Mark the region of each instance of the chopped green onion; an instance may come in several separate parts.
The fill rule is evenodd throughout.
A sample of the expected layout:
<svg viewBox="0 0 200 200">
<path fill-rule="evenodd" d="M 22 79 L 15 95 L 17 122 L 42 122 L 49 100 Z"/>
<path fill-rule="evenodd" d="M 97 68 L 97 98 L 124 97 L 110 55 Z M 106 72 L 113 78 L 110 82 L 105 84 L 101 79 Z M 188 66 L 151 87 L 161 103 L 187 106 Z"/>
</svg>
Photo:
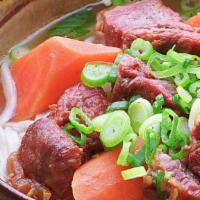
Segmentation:
<svg viewBox="0 0 200 200">
<path fill-rule="evenodd" d="M 110 113 L 108 113 L 98 116 L 92 120 L 93 126 L 94 126 L 94 130 L 98 132 L 101 132 L 105 123 L 109 117 Z"/>
<path fill-rule="evenodd" d="M 188 69 L 187 67 L 187 72 L 193 74 L 199 74 L 200 72 L 200 67 L 189 67 Z"/>
<path fill-rule="evenodd" d="M 119 155 L 117 162 L 118 165 L 124 166 L 128 166 L 129 164 L 127 159 L 128 159 L 129 152 L 134 148 L 137 140 L 137 135 L 133 133 L 130 134 L 129 133 L 123 141 L 123 144 L 122 149 Z"/>
<path fill-rule="evenodd" d="M 179 65 L 175 65 L 175 66 L 165 70 L 161 71 L 154 71 L 150 70 L 150 71 L 155 77 L 159 79 L 166 78 L 167 78 L 178 75 L 178 74 L 183 72 L 183 68 Z"/>
<path fill-rule="evenodd" d="M 79 138 L 75 136 L 71 133 L 70 134 L 70 130 L 75 129 L 75 127 L 70 123 L 69 123 L 65 125 L 64 128 L 65 133 L 75 142 L 80 145 L 83 146 L 86 144 L 86 139 L 87 141 L 86 135 L 84 134 L 80 131 L 76 129 L 76 131 L 80 134 L 80 138 Z"/>
<path fill-rule="evenodd" d="M 162 150 L 163 153 L 167 153 L 168 149 L 168 148 L 165 144 L 161 144 L 157 147 Z"/>
<path fill-rule="evenodd" d="M 87 86 L 92 87 L 99 87 L 103 85 L 108 82 L 108 77 L 111 69 L 112 63 L 100 62 L 90 62 L 86 64 L 82 72 L 81 77 L 82 82 Z"/>
<path fill-rule="evenodd" d="M 185 117 L 179 117 L 179 119 L 177 127 L 177 134 L 179 134 L 182 138 L 183 136 L 184 144 L 189 144 L 189 136 L 190 132 L 188 124 L 188 119 Z"/>
<path fill-rule="evenodd" d="M 145 139 L 146 137 L 145 142 L 146 140 L 145 147 L 145 161 L 147 164 L 151 164 L 157 149 L 160 143 L 160 130 L 153 130 L 152 128 L 148 128 L 145 134 L 146 134 Z"/>
<path fill-rule="evenodd" d="M 83 111 L 78 108 L 74 107 L 75 108 L 72 108 L 69 116 L 69 120 L 74 127 L 78 130 L 86 134 L 89 134 L 93 132 L 94 131 L 94 127 L 92 123 L 92 122 Z M 82 120 L 87 124 L 85 125 L 86 124 L 81 124 L 80 121 Z M 78 118 L 79 116 L 80 118 L 80 119 Z"/>
<path fill-rule="evenodd" d="M 192 97 L 189 92 L 182 87 L 180 86 L 178 86 L 176 90 L 177 90 L 177 92 L 181 99 L 187 103 L 190 103 L 192 101 Z"/>
<path fill-rule="evenodd" d="M 16 47 L 11 48 L 9 52 L 9 58 L 13 61 L 15 61 L 22 57 L 28 53 L 29 53 L 30 50 L 28 48 L 16 46 Z"/>
<path fill-rule="evenodd" d="M 155 99 L 155 101 L 152 106 L 153 108 L 153 113 L 156 114 L 161 113 L 162 109 L 163 106 L 165 102 L 163 96 L 164 95 L 158 95 Z"/>
<path fill-rule="evenodd" d="M 123 54 L 119 54 L 115 60 L 115 61 L 111 68 L 110 72 L 108 76 L 108 81 L 112 83 L 115 83 L 116 82 L 119 66 L 120 60 L 122 59 L 124 55 Z"/>
<path fill-rule="evenodd" d="M 186 73 L 181 74 L 183 73 L 176 75 L 175 79 L 174 80 L 175 84 L 178 86 L 186 87 L 190 82 L 190 76 Z"/>
<path fill-rule="evenodd" d="M 154 69 L 159 71 L 168 69 L 172 64 L 172 63 L 168 61 L 167 56 L 159 53 L 158 52 L 154 52 L 150 57 L 148 61 L 148 65 L 152 67 Z"/>
<path fill-rule="evenodd" d="M 178 160 L 182 159 L 185 155 L 185 152 L 184 147 L 180 147 L 182 148 L 178 151 L 176 149 L 178 148 L 173 149 L 175 148 L 169 148 L 169 153 L 170 157 L 174 160 Z"/>
<path fill-rule="evenodd" d="M 115 102 L 111 104 L 110 104 L 106 110 L 106 112 L 112 112 L 118 110 L 128 110 L 128 105 L 129 107 L 128 101 L 117 101 L 119 102 Z"/>
<path fill-rule="evenodd" d="M 145 41 L 145 40 L 139 38 L 133 41 L 129 50 L 128 50 L 124 52 L 131 55 L 131 56 L 140 58 L 142 60 L 147 61 L 151 55 L 152 55 L 154 50 L 153 51 L 153 47 L 149 41 Z"/>
<path fill-rule="evenodd" d="M 195 82 L 190 85 L 188 89 L 190 93 L 193 97 L 200 97 L 200 80 L 199 80 Z"/>
<path fill-rule="evenodd" d="M 177 94 L 173 96 L 173 101 L 176 105 L 180 107 L 182 111 L 186 114 L 190 114 L 189 113 L 191 106 L 191 104 L 189 104 L 182 100 L 178 94 Z"/>
<path fill-rule="evenodd" d="M 127 159 L 128 163 L 132 165 L 134 167 L 138 167 L 144 164 L 145 162 L 145 145 L 143 145 L 139 150 L 138 149 L 134 155 L 130 153 L 129 154 Z"/>
<path fill-rule="evenodd" d="M 128 113 L 131 121 L 131 125 L 134 131 L 138 133 L 139 129 L 143 122 L 153 114 L 153 110 L 151 104 L 148 100 L 141 98 L 140 98 L 131 103 L 131 104 L 128 109 Z"/>
<path fill-rule="evenodd" d="M 169 59 L 173 62 L 177 63 L 184 64 L 184 61 L 185 63 L 188 59 L 189 60 L 187 56 L 184 54 L 177 53 L 177 52 L 173 50 L 174 48 L 174 47 L 168 51 L 167 54 L 166 54 Z"/>
<path fill-rule="evenodd" d="M 161 134 L 162 142 L 168 146 L 171 147 L 177 147 L 180 143 L 180 141 L 178 137 L 177 136 L 176 132 L 178 124 L 179 119 L 177 114 L 170 109 L 165 109 L 162 114 L 161 130 Z"/>
<path fill-rule="evenodd" d="M 165 174 L 163 172 L 157 171 L 155 174 L 154 179 L 155 177 L 156 191 L 158 196 L 160 200 L 164 200 L 166 199 L 166 195 L 163 191 L 162 193 L 161 187 L 163 182 L 165 178 Z"/>
<path fill-rule="evenodd" d="M 129 132 L 130 128 L 130 120 L 126 112 L 124 111 L 115 111 L 109 115 L 109 117 L 105 123 L 103 128 L 100 134 L 100 138 L 102 142 L 105 147 L 114 147 L 122 142 L 123 140 Z"/>
<path fill-rule="evenodd" d="M 121 172 L 122 176 L 124 180 L 128 180 L 136 178 L 143 177 L 147 175 L 147 173 L 144 167 L 142 166 L 138 167 L 137 167 L 126 170 Z"/>
<path fill-rule="evenodd" d="M 145 140 L 146 142 L 146 133 L 149 128 L 153 129 L 154 130 L 158 130 L 159 128 L 159 126 L 162 120 L 162 114 L 156 114 L 152 116 L 145 120 L 143 124 L 141 126 L 139 130 L 139 136 Z"/>
<path fill-rule="evenodd" d="M 129 100 L 129 107 L 130 105 L 130 104 L 140 98 L 142 97 L 137 95 L 136 96 L 132 96 Z"/>
</svg>

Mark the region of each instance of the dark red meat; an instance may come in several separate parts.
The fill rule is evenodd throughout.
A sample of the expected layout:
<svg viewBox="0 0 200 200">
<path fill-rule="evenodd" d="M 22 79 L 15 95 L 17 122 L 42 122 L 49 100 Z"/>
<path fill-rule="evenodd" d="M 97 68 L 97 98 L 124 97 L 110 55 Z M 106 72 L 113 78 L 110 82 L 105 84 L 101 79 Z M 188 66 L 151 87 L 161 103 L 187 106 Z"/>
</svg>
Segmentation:
<svg viewBox="0 0 200 200">
<path fill-rule="evenodd" d="M 56 106 L 54 106 L 48 117 L 56 121 L 56 122 L 59 126 L 63 126 L 64 124 L 68 122 L 68 117 L 70 112 L 73 107 L 77 107 L 82 109 L 85 114 L 92 119 L 93 118 L 104 113 L 109 103 L 105 96 L 105 94 L 103 90 L 99 88 L 90 88 L 85 86 L 80 83 L 73 87 L 66 90 L 64 94 L 60 97 Z M 83 162 L 89 159 L 94 154 L 103 150 L 101 143 L 99 139 L 99 134 L 95 133 L 88 135 L 87 139 L 87 143 L 85 147 L 83 147 L 83 148 L 84 155 L 82 159 Z"/>
<path fill-rule="evenodd" d="M 93 118 L 104 113 L 108 105 L 108 102 L 105 96 L 105 94 L 103 90 L 99 88 L 90 88 L 85 86 L 81 84 L 77 84 L 77 85 L 71 88 L 67 89 L 63 95 L 62 95 L 58 101 L 57 106 L 53 107 L 53 108 L 49 115 L 49 118 L 54 119 L 59 126 L 64 125 L 67 121 L 68 123 L 68 117 L 70 112 L 73 107 L 77 107 L 82 109 L 85 114 L 92 119 Z"/>
<path fill-rule="evenodd" d="M 194 174 L 184 166 L 184 164 L 179 160 L 172 160 L 168 155 L 158 151 L 155 156 L 155 158 L 153 162 L 152 167 L 154 171 L 160 170 L 164 172 L 167 172 L 171 174 L 171 178 L 164 184 L 166 184 L 164 188 L 169 193 L 170 199 L 177 200 L 175 199 L 182 200 L 199 200 L 200 198 L 200 183 L 198 178 L 196 178 Z"/>
<path fill-rule="evenodd" d="M 35 181 L 31 179 L 25 177 L 23 168 L 22 167 L 20 162 L 19 162 L 17 153 L 14 153 L 9 156 L 7 163 L 7 168 L 8 176 L 7 183 L 13 187 L 14 188 L 23 193 L 36 200 L 50 200 L 52 199 L 52 195 L 50 191 L 46 187 Z"/>
<path fill-rule="evenodd" d="M 120 47 L 124 48 L 129 47 L 132 41 L 137 38 L 142 38 L 151 42 L 156 50 L 163 52 L 165 52 L 175 44 L 178 51 L 183 52 L 187 52 L 200 55 L 200 35 L 196 29 L 182 22 L 180 16 L 175 12 L 163 5 L 160 0 L 143 0 L 137 2 L 122 6 L 118 6 L 113 8 L 102 11 L 98 16 L 98 22 L 96 27 L 97 35 L 103 38 L 106 45 Z"/>
<path fill-rule="evenodd" d="M 24 170 L 26 176 L 43 184 L 52 190 L 54 194 L 58 195 L 61 199 L 71 199 L 71 183 L 74 171 L 78 168 L 81 164 L 82 153 L 80 148 L 75 144 L 53 120 L 48 119 L 44 118 L 39 120 L 34 123 L 28 128 L 26 133 L 23 138 L 22 143 L 18 152 L 18 158 Z"/>
<path fill-rule="evenodd" d="M 119 70 L 118 77 L 113 90 L 112 95 L 112 101 L 121 100 L 122 98 L 126 98 L 130 97 L 134 95 L 139 95 L 147 99 L 152 102 L 153 101 L 154 101 L 156 96 L 160 94 L 162 94 L 164 97 L 166 105 L 173 108 L 177 110 L 178 109 L 172 100 L 173 95 L 177 92 L 174 85 L 168 81 L 164 80 L 158 80 L 156 79 L 148 72 L 146 64 L 136 58 L 134 58 L 128 55 L 125 55 L 120 61 L 119 66 Z"/>
</svg>

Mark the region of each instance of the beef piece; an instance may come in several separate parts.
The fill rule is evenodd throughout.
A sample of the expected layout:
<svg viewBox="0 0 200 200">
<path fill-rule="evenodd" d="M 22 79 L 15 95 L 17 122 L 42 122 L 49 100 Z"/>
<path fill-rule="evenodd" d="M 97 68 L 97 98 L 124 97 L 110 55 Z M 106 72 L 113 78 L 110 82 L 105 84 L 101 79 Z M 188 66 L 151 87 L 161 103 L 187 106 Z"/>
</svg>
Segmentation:
<svg viewBox="0 0 200 200">
<path fill-rule="evenodd" d="M 183 163 L 182 164 L 180 160 L 172 160 L 168 155 L 158 151 L 155 156 L 154 160 L 152 164 L 152 170 L 155 171 L 160 170 L 164 172 L 167 172 L 171 174 L 171 178 L 167 181 L 165 182 L 166 186 L 164 187 L 170 195 L 169 199 L 173 199 L 173 200 L 177 199 L 184 200 L 199 200 L 200 198 L 200 184 L 199 179 L 197 179 L 193 173 L 185 167 Z"/>
<path fill-rule="evenodd" d="M 14 188 L 30 197 L 35 199 L 38 200 L 50 200 L 52 196 L 51 192 L 45 187 L 33 180 L 26 178 L 24 174 L 24 171 L 17 157 L 18 157 L 17 153 L 14 153 L 9 156 L 7 164 L 8 177 L 7 182 L 10 185 Z"/>
<path fill-rule="evenodd" d="M 105 94 L 103 90 L 99 88 L 90 88 L 85 86 L 81 84 L 77 84 L 77 85 L 71 88 L 67 89 L 63 95 L 62 95 L 58 101 L 57 105 L 52 107 L 52 111 L 50 112 L 49 117 L 50 118 L 55 120 L 57 124 L 61 126 L 68 122 L 68 117 L 70 112 L 73 107 L 77 107 L 82 109 L 85 114 L 91 119 L 99 115 L 103 114 L 106 109 L 108 105 L 108 102 L 106 98 L 105 99 Z"/>
<path fill-rule="evenodd" d="M 189 150 L 188 155 L 188 165 L 191 170 L 200 177 L 200 141 L 196 141 L 198 142 L 192 144 Z"/>
<path fill-rule="evenodd" d="M 77 85 L 71 88 L 66 90 L 64 94 L 60 97 L 56 106 L 53 106 L 52 110 L 48 116 L 50 119 L 54 119 L 59 126 L 63 126 L 64 124 L 68 122 L 68 117 L 70 112 L 73 107 L 77 107 L 82 109 L 85 114 L 91 119 L 95 117 L 104 113 L 109 103 L 105 96 L 105 94 L 103 90 L 99 88 L 90 88 L 85 86 L 81 84 L 77 84 Z M 96 133 L 94 133 L 87 136 L 87 143 L 83 150 L 84 151 L 83 162 L 87 160 L 94 154 L 103 150 L 101 143 L 99 139 L 99 135 Z"/>
<path fill-rule="evenodd" d="M 74 171 L 81 165 L 81 150 L 64 132 L 53 120 L 48 119 L 44 118 L 37 121 L 32 124 L 27 130 L 25 135 L 22 140 L 22 143 L 19 149 L 18 154 L 18 158 L 24 170 L 24 172 L 27 177 L 37 181 L 42 184 L 51 189 L 51 191 L 57 195 L 62 199 L 71 199 L 71 183 L 73 176 Z"/>
<path fill-rule="evenodd" d="M 120 100 L 123 98 L 127 98 L 132 96 L 135 95 L 139 95 L 147 99 L 152 102 L 154 101 L 156 96 L 160 94 L 162 94 L 164 97 L 166 105 L 173 108 L 173 109 L 178 110 L 177 106 L 173 103 L 172 98 L 175 93 L 176 93 L 176 89 L 174 85 L 168 81 L 164 80 L 158 80 L 153 77 L 148 71 L 145 63 L 144 63 L 136 58 L 134 58 L 128 55 L 125 55 L 120 61 L 119 66 L 119 70 L 118 77 L 113 90 L 112 95 L 112 99 L 113 101 Z"/>
<path fill-rule="evenodd" d="M 129 47 L 132 41 L 137 38 L 142 38 L 151 42 L 156 50 L 163 52 L 165 52 L 175 44 L 177 51 L 191 53 L 200 55 L 200 35 L 198 32 L 198 30 L 191 26 L 186 24 L 181 21 L 181 17 L 175 12 L 163 5 L 160 0 L 142 0 L 126 5 L 122 6 L 118 6 L 110 9 L 105 10 L 99 13 L 96 26 L 97 34 L 98 35 L 103 38 L 106 45 L 120 47 L 125 48 Z"/>
</svg>

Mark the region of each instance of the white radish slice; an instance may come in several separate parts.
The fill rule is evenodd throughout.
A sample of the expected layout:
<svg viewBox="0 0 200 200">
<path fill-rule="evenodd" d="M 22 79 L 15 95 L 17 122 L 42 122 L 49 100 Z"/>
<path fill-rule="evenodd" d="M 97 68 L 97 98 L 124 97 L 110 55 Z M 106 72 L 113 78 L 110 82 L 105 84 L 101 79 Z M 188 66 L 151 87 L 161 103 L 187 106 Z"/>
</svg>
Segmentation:
<svg viewBox="0 0 200 200">
<path fill-rule="evenodd" d="M 6 104 L 4 109 L 0 115 L 0 125 L 4 124 L 6 122 L 11 119 L 15 112 L 17 101 L 17 96 L 16 87 L 10 71 L 9 67 L 11 63 L 8 58 L 5 58 L 2 63 L 1 69 L 1 79 L 4 93 L 6 101 Z"/>
<path fill-rule="evenodd" d="M 7 141 L 8 153 L 10 154 L 16 151 L 17 151 L 18 147 L 19 149 L 20 144 L 20 140 L 18 135 L 17 132 L 12 129 L 8 127 L 6 127 L 4 133 Z"/>
</svg>

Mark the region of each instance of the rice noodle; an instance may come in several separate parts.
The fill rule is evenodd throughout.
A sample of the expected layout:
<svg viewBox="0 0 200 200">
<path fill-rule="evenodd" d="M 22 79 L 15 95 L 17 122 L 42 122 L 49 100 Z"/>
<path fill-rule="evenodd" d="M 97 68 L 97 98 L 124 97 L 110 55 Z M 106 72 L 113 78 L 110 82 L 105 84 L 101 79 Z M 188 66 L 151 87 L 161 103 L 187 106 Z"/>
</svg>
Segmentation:
<svg viewBox="0 0 200 200">
<path fill-rule="evenodd" d="M 4 93 L 6 101 L 6 104 L 4 109 L 0 115 L 0 125 L 4 124 L 6 122 L 11 119 L 15 111 L 16 107 L 17 100 L 17 96 L 16 87 L 10 71 L 9 67 L 11 63 L 11 61 L 7 58 L 5 58 L 2 63 L 1 70 L 1 79 Z"/>
</svg>

